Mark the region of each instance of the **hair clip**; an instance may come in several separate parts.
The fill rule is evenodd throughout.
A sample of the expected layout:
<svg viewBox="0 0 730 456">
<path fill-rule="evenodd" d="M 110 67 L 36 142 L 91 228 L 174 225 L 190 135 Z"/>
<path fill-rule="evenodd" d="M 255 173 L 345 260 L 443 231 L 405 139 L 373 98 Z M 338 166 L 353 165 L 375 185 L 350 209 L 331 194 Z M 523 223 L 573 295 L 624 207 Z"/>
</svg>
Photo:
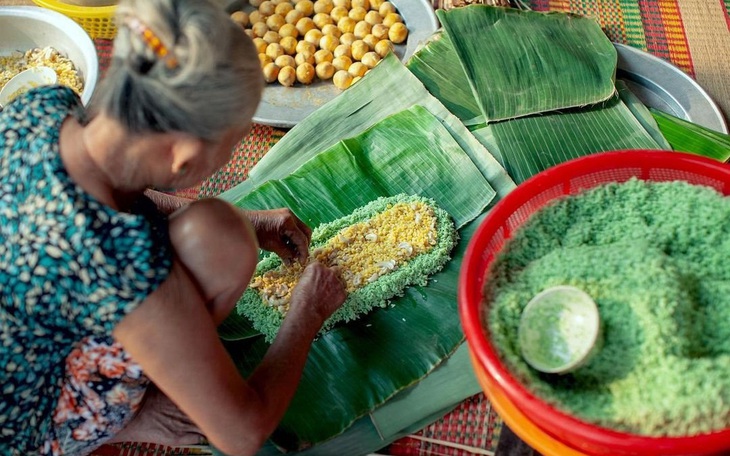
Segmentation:
<svg viewBox="0 0 730 456">
<path fill-rule="evenodd" d="M 156 34 L 152 30 L 136 17 L 128 17 L 125 22 L 129 29 L 140 35 L 147 45 L 159 59 L 163 60 L 169 69 L 173 69 L 178 66 L 178 62 L 173 53 L 169 51 Z"/>
</svg>

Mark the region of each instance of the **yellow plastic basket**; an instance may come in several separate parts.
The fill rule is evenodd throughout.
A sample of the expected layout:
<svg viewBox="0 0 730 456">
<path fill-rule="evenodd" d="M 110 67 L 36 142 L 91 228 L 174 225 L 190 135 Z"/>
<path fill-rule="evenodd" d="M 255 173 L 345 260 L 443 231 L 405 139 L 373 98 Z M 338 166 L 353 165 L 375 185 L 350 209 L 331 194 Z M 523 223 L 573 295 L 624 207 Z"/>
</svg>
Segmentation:
<svg viewBox="0 0 730 456">
<path fill-rule="evenodd" d="M 39 6 L 59 12 L 69 17 L 79 24 L 93 39 L 113 39 L 116 34 L 116 25 L 114 19 L 116 9 L 116 5 L 99 7 L 84 7 L 70 4 L 55 0 L 33 0 L 33 2 Z"/>
</svg>

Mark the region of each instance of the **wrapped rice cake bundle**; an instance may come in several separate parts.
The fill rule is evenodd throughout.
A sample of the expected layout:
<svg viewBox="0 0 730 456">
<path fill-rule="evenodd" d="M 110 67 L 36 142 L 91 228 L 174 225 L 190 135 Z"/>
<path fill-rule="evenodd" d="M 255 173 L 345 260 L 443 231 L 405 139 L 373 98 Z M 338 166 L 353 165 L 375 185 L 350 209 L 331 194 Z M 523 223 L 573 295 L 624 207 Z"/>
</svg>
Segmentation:
<svg viewBox="0 0 730 456">
<path fill-rule="evenodd" d="M 450 253 L 459 238 L 455 226 L 448 213 L 439 207 L 430 199 L 402 194 L 391 197 L 382 197 L 356 210 L 350 215 L 319 226 L 313 231 L 309 261 L 318 261 L 330 267 L 338 266 L 346 285 L 348 296 L 344 304 L 325 323 L 321 331 L 327 331 L 339 322 L 354 320 L 376 307 L 385 307 L 392 298 L 400 296 L 409 285 L 426 285 L 429 276 L 442 269 L 450 257 Z M 284 264 L 277 255 L 271 254 L 260 262 L 250 285 L 237 305 L 237 311 L 251 320 L 255 328 L 263 333 L 268 341 L 272 341 L 289 309 L 292 292 L 306 266 L 299 263 Z"/>
</svg>

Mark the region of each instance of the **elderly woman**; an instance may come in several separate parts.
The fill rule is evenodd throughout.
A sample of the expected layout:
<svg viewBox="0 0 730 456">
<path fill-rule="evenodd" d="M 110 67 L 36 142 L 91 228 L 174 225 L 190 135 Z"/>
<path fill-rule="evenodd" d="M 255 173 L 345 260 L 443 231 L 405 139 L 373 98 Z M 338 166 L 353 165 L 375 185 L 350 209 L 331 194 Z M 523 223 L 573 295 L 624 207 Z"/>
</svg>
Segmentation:
<svg viewBox="0 0 730 456">
<path fill-rule="evenodd" d="M 149 424 L 167 396 L 180 411 L 181 434 L 190 430 L 184 415 L 222 452 L 238 455 L 255 453 L 277 425 L 296 389 L 311 343 L 324 320 L 345 300 L 344 288 L 336 272 L 316 263 L 309 264 L 292 297 L 292 308 L 263 361 L 248 379 L 242 379 L 217 336 L 216 326 L 228 315 L 250 280 L 256 264 L 258 247 L 274 251 L 287 260 L 307 261 L 310 230 L 287 209 L 246 213 L 218 199 L 195 201 L 167 216 L 181 203 L 146 188 L 186 188 L 208 176 L 227 161 L 236 142 L 247 132 L 263 88 L 259 64 L 252 41 L 211 0 L 128 0 L 118 5 L 118 32 L 112 64 L 96 95 L 88 121 L 76 94 L 63 87 L 38 88 L 22 96 L 0 113 L 0 377 L 0 453 L 14 455 L 86 454 L 123 430 L 125 438 L 149 437 L 150 426 L 128 425 L 150 413 Z M 141 405 L 149 385 L 165 394 L 154 397 L 151 407 Z"/>
</svg>

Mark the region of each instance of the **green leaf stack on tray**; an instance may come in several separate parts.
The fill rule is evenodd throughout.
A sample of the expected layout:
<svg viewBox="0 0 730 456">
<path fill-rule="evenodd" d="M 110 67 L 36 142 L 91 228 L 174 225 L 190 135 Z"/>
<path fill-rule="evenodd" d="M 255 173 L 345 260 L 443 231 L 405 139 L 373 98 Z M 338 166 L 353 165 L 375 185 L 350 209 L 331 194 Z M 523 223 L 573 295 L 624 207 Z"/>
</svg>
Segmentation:
<svg viewBox="0 0 730 456">
<path fill-rule="evenodd" d="M 296 125 L 252 169 L 246 181 L 220 196 L 247 210 L 287 206 L 312 227 L 341 218 L 377 198 L 405 194 L 431 198 L 454 219 L 461 238 L 444 269 L 432 276 L 426 286 L 409 287 L 403 296 L 353 322 L 338 325 L 315 341 L 298 391 L 279 428 L 261 454 L 277 454 L 277 447 L 313 454 L 350 454 L 374 452 L 395 436 L 479 391 L 468 365 L 456 304 L 458 272 L 467 243 L 490 207 L 528 177 L 564 160 L 600 151 L 629 148 L 660 149 L 688 145 L 691 128 L 650 111 L 627 91 L 615 85 L 616 51 L 594 21 L 570 15 L 536 13 L 477 5 L 437 13 L 445 27 L 414 55 L 405 67 L 393 54 L 385 58 L 366 77 Z M 241 373 L 248 376 L 265 354 L 268 344 L 246 318 L 234 312 L 218 330 Z M 723 154 L 724 138 L 708 134 L 700 141 L 703 147 L 712 142 L 717 157 Z M 675 128 L 686 132 L 667 139 L 663 134 Z"/>
</svg>

